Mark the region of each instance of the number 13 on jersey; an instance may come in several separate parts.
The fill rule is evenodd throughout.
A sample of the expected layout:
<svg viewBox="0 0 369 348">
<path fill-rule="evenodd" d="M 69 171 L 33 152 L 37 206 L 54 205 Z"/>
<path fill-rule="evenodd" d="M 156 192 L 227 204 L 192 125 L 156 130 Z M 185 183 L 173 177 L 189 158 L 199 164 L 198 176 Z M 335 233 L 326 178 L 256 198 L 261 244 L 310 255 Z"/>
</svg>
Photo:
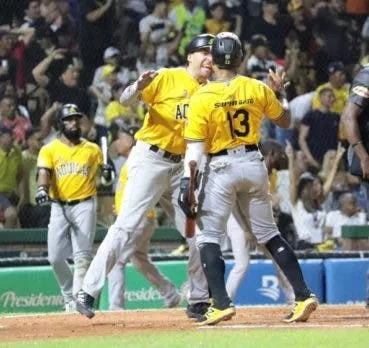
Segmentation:
<svg viewBox="0 0 369 348">
<path fill-rule="evenodd" d="M 228 111 L 227 112 L 227 119 L 232 137 L 232 138 L 239 137 L 245 137 L 249 134 L 250 130 L 249 119 L 249 114 L 247 110 L 243 109 L 239 109 L 234 112 Z"/>
</svg>

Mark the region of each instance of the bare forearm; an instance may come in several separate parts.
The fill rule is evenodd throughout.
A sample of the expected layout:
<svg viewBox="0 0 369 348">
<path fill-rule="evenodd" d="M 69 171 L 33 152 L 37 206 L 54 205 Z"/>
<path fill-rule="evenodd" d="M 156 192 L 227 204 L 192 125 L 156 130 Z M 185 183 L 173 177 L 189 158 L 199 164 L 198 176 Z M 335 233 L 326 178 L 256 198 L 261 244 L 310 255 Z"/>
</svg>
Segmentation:
<svg viewBox="0 0 369 348">
<path fill-rule="evenodd" d="M 308 146 L 305 138 L 301 139 L 300 137 L 299 141 L 299 145 L 302 151 L 307 158 L 310 163 L 315 163 L 317 162 L 313 155 L 312 154 Z"/>
<path fill-rule="evenodd" d="M 46 86 L 48 84 L 49 80 L 46 74 L 53 60 L 53 57 L 49 55 L 43 60 L 33 69 L 32 74 L 38 84 L 42 86 Z"/>
<path fill-rule="evenodd" d="M 108 3 L 93 11 L 89 12 L 86 16 L 87 21 L 92 22 L 94 22 L 98 20 L 103 17 L 110 7 L 110 6 Z"/>
<path fill-rule="evenodd" d="M 50 176 L 49 171 L 43 168 L 39 168 L 38 172 L 38 176 L 37 181 L 38 186 L 44 186 L 49 187 L 50 183 Z"/>
</svg>

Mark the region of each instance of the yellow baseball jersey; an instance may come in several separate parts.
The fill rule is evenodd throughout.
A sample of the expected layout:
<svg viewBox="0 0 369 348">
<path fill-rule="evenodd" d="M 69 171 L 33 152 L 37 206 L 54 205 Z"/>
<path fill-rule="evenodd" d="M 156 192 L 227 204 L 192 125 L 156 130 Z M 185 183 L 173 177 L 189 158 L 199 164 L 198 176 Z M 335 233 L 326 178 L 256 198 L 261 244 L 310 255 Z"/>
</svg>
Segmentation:
<svg viewBox="0 0 369 348">
<path fill-rule="evenodd" d="M 142 128 L 136 133 L 135 138 L 157 146 L 162 149 L 175 154 L 184 154 L 185 150 L 185 143 L 183 138 L 184 130 L 184 124 L 187 117 L 187 113 L 190 97 L 202 86 L 183 68 L 173 68 L 169 69 L 163 69 L 159 70 L 158 74 L 150 84 L 143 90 L 141 95 L 142 99 L 148 106 L 148 111 L 145 117 Z"/>
<path fill-rule="evenodd" d="M 103 162 L 101 150 L 97 145 L 84 139 L 77 145 L 71 147 L 65 144 L 57 138 L 48 144 L 43 146 L 38 156 L 37 165 L 38 168 L 48 168 L 51 172 L 50 198 L 65 201 L 82 199 L 96 195 L 96 178 L 97 172 Z"/>
<path fill-rule="evenodd" d="M 121 208 L 122 200 L 123 200 L 124 190 L 128 177 L 128 173 L 127 166 L 125 163 L 121 170 L 115 193 L 115 210 L 117 214 L 118 214 Z M 147 216 L 152 219 L 156 217 L 156 214 L 154 210 L 153 210 L 149 212 Z"/>
<path fill-rule="evenodd" d="M 267 85 L 260 81 L 247 77 L 241 76 L 237 76 L 233 79 L 226 82 L 210 82 L 193 95 L 191 99 L 188 114 L 188 123 L 185 130 L 185 139 L 195 141 L 205 141 L 205 151 L 208 153 L 216 153 L 225 149 L 231 149 L 241 145 L 247 145 L 258 144 L 260 137 L 260 126 L 264 115 L 272 120 L 277 119 L 283 114 L 283 109 L 275 94 Z"/>
</svg>

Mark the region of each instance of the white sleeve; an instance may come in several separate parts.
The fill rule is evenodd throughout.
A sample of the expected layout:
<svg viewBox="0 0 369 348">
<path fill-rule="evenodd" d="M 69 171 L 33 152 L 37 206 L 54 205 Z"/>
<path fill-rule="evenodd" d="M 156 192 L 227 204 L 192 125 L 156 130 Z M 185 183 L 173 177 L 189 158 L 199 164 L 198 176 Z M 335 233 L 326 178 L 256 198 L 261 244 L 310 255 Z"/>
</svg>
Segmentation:
<svg viewBox="0 0 369 348">
<path fill-rule="evenodd" d="M 203 157 L 205 145 L 204 142 L 188 142 L 187 145 L 186 152 L 184 160 L 184 177 L 190 177 L 190 168 L 189 163 L 194 160 L 197 164 L 197 168 L 199 168 L 202 157 Z"/>
<path fill-rule="evenodd" d="M 121 104 L 126 105 L 124 106 L 129 106 L 133 103 L 136 102 L 139 95 L 139 92 L 137 88 L 137 81 L 125 88 L 121 95 L 119 100 Z"/>
</svg>

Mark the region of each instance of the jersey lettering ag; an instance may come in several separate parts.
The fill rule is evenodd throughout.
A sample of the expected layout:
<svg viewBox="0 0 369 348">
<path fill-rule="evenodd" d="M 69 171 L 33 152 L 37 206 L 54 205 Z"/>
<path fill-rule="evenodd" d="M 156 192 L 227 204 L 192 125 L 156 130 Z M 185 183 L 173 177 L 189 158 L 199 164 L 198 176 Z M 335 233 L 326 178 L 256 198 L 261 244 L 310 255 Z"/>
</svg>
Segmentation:
<svg viewBox="0 0 369 348">
<path fill-rule="evenodd" d="M 57 139 L 42 147 L 38 157 L 37 167 L 42 168 L 48 168 L 51 172 L 50 198 L 60 200 L 76 200 L 85 198 L 96 195 L 96 174 L 102 163 L 102 154 L 100 148 L 95 144 L 83 139 L 79 144 L 72 147 L 67 146 L 58 139 Z"/>
<path fill-rule="evenodd" d="M 153 81 L 142 92 L 142 99 L 148 106 L 148 110 L 142 127 L 136 134 L 135 138 L 157 146 L 162 149 L 177 154 L 184 154 L 185 150 L 185 143 L 183 138 L 184 124 L 187 117 L 189 100 L 192 94 L 200 88 L 200 84 L 192 77 L 188 74 L 184 68 L 173 68 L 169 69 L 161 69 Z M 181 84 L 177 83 L 181 80 Z"/>
<path fill-rule="evenodd" d="M 242 76 L 238 76 L 227 82 L 211 82 L 197 91 L 193 96 L 191 100 L 188 112 L 188 123 L 185 130 L 185 139 L 192 141 L 206 141 L 206 153 L 216 153 L 224 149 L 231 149 L 241 145 L 247 145 L 258 144 L 260 138 L 259 131 L 263 115 L 273 120 L 278 119 L 283 113 L 283 109 L 272 90 L 262 82 L 257 80 Z M 202 100 L 207 100 L 206 105 Z"/>
</svg>

